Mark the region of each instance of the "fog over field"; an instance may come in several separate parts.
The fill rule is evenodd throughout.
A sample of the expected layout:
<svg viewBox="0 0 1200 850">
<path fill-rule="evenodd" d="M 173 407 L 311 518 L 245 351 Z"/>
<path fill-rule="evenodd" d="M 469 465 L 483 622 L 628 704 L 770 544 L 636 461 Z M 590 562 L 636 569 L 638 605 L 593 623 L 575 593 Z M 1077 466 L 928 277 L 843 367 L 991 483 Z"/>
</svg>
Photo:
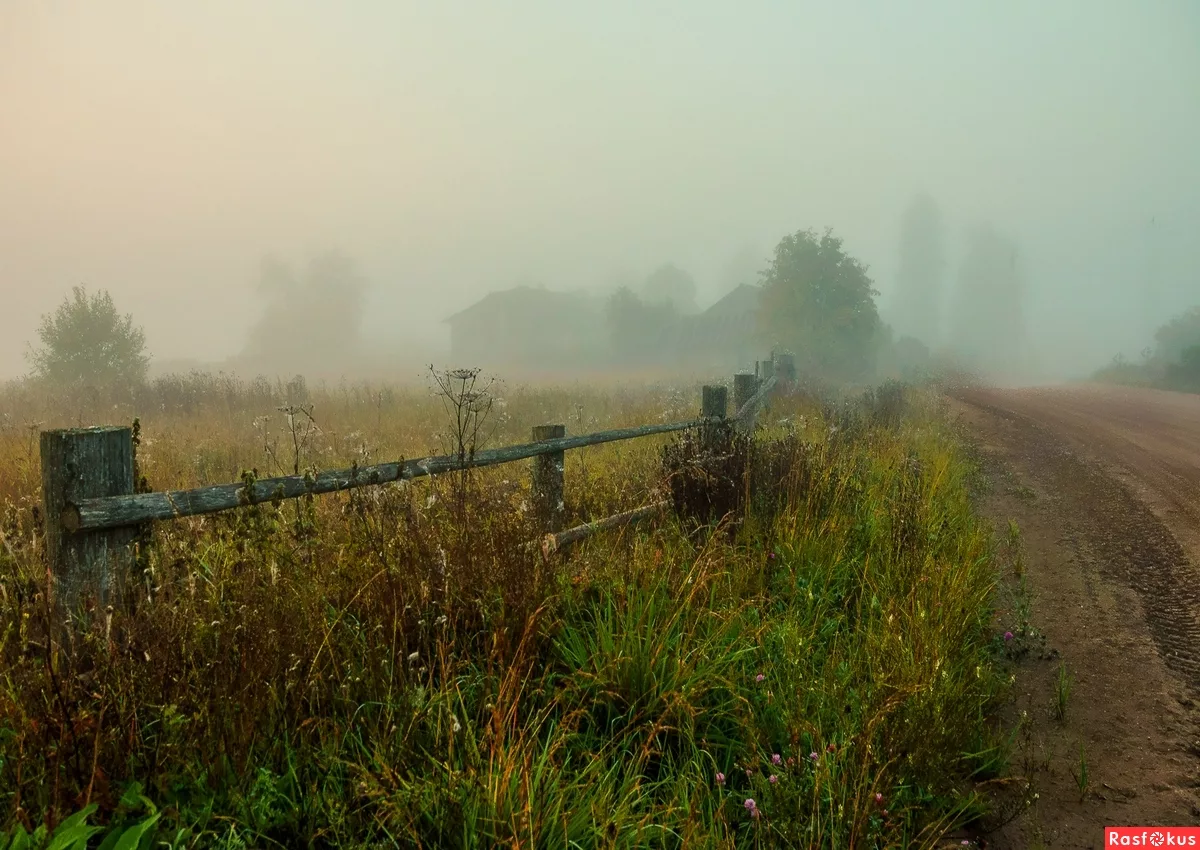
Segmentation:
<svg viewBox="0 0 1200 850">
<path fill-rule="evenodd" d="M 785 233 L 829 226 L 871 270 L 885 321 L 914 322 L 896 302 L 903 214 L 923 194 L 940 215 L 948 316 L 989 314 L 952 308 L 965 248 L 982 233 L 998 234 L 981 253 L 1010 258 L 1021 273 L 1029 380 L 1053 380 L 1088 373 L 1120 352 L 1135 358 L 1164 320 L 1200 300 L 1200 5 L 1190 0 L 1130 2 L 672 3 L 326 3 L 272 0 L 177 3 L 4 0 L 0 5 L 0 379 L 20 375 L 39 321 L 77 285 L 106 290 L 145 327 L 148 348 L 160 366 L 237 362 L 268 369 L 292 331 L 335 370 L 373 361 L 398 364 L 445 357 L 450 340 L 443 320 L 494 290 L 533 280 L 553 290 L 607 290 L 672 262 L 695 277 L 700 310 L 756 274 Z M 973 329 L 941 325 L 932 346 L 976 336 Z"/>
</svg>

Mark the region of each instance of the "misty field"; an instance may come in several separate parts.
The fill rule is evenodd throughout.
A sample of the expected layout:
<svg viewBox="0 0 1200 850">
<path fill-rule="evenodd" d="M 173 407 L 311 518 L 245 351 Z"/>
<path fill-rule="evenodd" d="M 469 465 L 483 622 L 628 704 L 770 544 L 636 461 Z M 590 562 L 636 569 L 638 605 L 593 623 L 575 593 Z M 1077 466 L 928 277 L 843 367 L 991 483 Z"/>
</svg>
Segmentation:
<svg viewBox="0 0 1200 850">
<path fill-rule="evenodd" d="M 453 451 L 465 439 L 477 448 L 526 442 L 534 425 L 564 422 L 569 433 L 694 418 L 700 386 L 487 387 L 478 429 L 464 431 L 454 405 L 427 388 L 309 387 L 197 375 L 157 381 L 127 399 L 61 396 L 15 385 L 0 393 L 0 835 L 33 832 L 36 848 L 51 834 L 144 836 L 169 847 L 932 847 L 985 810 L 974 783 L 1003 771 L 1005 751 L 987 717 L 1002 698 L 993 610 L 992 535 L 972 512 L 972 468 L 931 394 L 892 387 L 837 405 L 797 390 L 774 396 L 753 438 L 721 433 L 722 476 L 705 474 L 693 436 L 645 438 L 567 453 L 565 500 L 568 526 L 669 497 L 676 507 L 662 522 L 595 536 L 564 555 L 543 558 L 528 505 L 528 462 L 155 525 L 139 540 L 137 578 L 123 607 L 84 611 L 68 652 L 56 645 L 40 531 L 39 428 L 139 420 L 138 470 L 152 489 L 187 487 Z"/>
</svg>

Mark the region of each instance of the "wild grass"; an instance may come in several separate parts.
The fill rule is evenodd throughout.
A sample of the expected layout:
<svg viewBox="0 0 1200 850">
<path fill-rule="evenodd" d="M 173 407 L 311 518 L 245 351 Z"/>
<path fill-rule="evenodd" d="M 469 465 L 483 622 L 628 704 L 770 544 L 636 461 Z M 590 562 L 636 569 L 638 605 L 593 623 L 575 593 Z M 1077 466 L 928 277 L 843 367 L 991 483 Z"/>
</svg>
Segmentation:
<svg viewBox="0 0 1200 850">
<path fill-rule="evenodd" d="M 706 523 L 691 515 L 599 537 L 549 564 L 520 544 L 535 537 L 523 467 L 500 467 L 472 476 L 464 492 L 455 476 L 158 525 L 142 553 L 143 573 L 123 607 L 86 612 L 69 648 L 55 647 L 35 507 L 39 502 L 35 431 L 71 419 L 46 399 L 16 397 L 0 441 L 0 498 L 5 506 L 0 564 L 0 827 L 53 831 L 67 816 L 93 804 L 99 821 L 126 824 L 130 788 L 155 808 L 156 828 L 168 846 L 469 847 L 921 847 L 979 816 L 984 804 L 971 783 L 1000 769 L 1004 752 L 987 719 L 1001 692 L 992 619 L 994 573 L 988 531 L 973 514 L 968 485 L 973 471 L 929 400 L 894 386 L 855 405 L 823 407 L 804 394 L 776 399 L 744 461 L 754 494 Z M 339 388 L 300 393 L 216 383 L 175 404 L 172 387 L 103 418 L 142 421 L 141 469 L 155 489 L 235 480 L 244 468 L 270 472 L 440 451 L 445 422 L 428 393 Z M 524 441 L 535 423 L 566 422 L 570 432 L 692 417 L 699 388 L 592 393 L 578 388 L 503 390 L 492 445 Z M 665 437 L 568 454 L 568 521 L 598 517 L 645 502 L 682 471 Z M 318 429 L 301 442 L 275 407 L 310 403 Z"/>
</svg>

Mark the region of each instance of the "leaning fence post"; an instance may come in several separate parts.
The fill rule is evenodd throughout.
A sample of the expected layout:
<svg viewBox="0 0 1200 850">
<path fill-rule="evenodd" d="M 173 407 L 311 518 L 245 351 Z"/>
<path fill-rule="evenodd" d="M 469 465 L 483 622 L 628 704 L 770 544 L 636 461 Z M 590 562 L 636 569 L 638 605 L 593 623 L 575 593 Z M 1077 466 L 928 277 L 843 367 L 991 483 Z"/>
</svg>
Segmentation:
<svg viewBox="0 0 1200 850">
<path fill-rule="evenodd" d="M 85 597 L 94 593 L 102 607 L 120 602 L 132 560 L 131 546 L 137 532 L 135 526 L 98 531 L 68 531 L 62 524 L 63 509 L 81 499 L 133 494 L 134 490 L 133 430 L 127 426 L 42 431 L 40 441 L 46 552 L 54 578 L 56 603 L 63 613 L 73 612 Z"/>
<path fill-rule="evenodd" d="M 755 375 L 748 373 L 739 373 L 734 375 L 734 394 L 733 403 L 735 416 L 753 396 L 756 390 L 758 381 Z"/>
<path fill-rule="evenodd" d="M 564 496 L 564 474 L 565 452 L 560 451 L 532 458 L 531 481 L 531 494 L 534 513 L 543 529 L 549 533 L 561 530 L 565 513 Z M 565 437 L 565 424 L 535 426 L 532 430 L 532 438 L 534 442 Z"/>
</svg>

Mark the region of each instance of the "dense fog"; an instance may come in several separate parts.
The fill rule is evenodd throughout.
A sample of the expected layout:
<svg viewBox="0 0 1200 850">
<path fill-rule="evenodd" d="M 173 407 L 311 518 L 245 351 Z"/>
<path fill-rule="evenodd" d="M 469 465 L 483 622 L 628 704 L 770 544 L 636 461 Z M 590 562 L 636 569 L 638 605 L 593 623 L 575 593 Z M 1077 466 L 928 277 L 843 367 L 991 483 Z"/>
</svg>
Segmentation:
<svg viewBox="0 0 1200 850">
<path fill-rule="evenodd" d="M 747 310 L 738 286 L 761 283 L 784 236 L 829 228 L 869 277 L 888 338 L 912 337 L 1010 382 L 1056 381 L 1089 375 L 1120 353 L 1133 360 L 1154 343 L 1155 329 L 1200 300 L 1200 6 L 1188 0 L 1135 3 L 616 3 L 298 4 L 289 0 L 156 4 L 128 1 L 50 4 L 13 0 L 0 13 L 0 379 L 26 374 L 39 323 L 77 287 L 106 292 L 143 328 L 152 371 L 198 368 L 274 373 L 416 375 L 424 362 L 503 368 L 508 360 L 551 360 L 568 369 L 689 365 L 731 371 L 763 347 L 707 344 Z M 482 315 L 496 338 L 463 324 L 456 344 L 447 318 Z"/>
</svg>

